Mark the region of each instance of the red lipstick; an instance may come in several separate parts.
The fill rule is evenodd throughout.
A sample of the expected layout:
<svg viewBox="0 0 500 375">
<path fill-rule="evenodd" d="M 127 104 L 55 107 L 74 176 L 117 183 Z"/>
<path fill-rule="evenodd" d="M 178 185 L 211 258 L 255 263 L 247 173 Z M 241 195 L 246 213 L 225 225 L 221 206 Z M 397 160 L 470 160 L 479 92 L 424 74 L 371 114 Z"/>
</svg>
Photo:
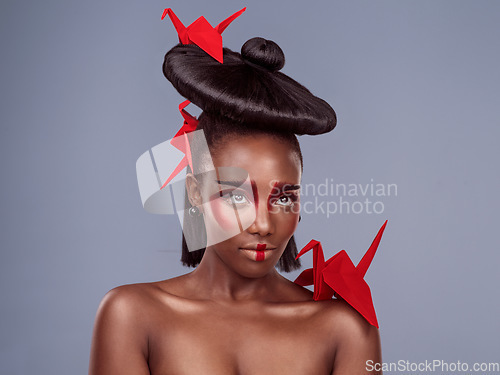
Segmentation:
<svg viewBox="0 0 500 375">
<path fill-rule="evenodd" d="M 252 260 L 261 262 L 269 258 L 273 252 L 277 248 L 273 247 L 269 248 L 267 244 L 250 244 L 240 249 L 248 258 Z"/>
<path fill-rule="evenodd" d="M 258 244 L 256 249 L 257 251 L 256 257 L 256 261 L 263 261 L 265 258 L 265 254 L 263 250 L 267 249 L 266 248 L 266 244 Z"/>
</svg>

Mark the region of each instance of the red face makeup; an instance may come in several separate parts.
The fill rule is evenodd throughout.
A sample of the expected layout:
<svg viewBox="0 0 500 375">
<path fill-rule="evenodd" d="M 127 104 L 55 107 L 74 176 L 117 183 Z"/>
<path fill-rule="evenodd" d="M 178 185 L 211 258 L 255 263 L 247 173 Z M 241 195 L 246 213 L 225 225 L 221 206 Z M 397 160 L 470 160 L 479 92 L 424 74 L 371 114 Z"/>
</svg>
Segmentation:
<svg viewBox="0 0 500 375">
<path fill-rule="evenodd" d="M 217 255 L 224 265 L 247 277 L 261 276 L 273 270 L 297 226 L 300 206 L 299 187 L 301 175 L 300 160 L 292 145 L 279 141 L 265 134 L 240 137 L 224 143 L 213 157 L 214 168 L 238 168 L 245 171 L 247 180 L 228 178 L 232 176 L 217 176 L 212 185 L 202 183 L 202 194 L 205 204 L 204 218 L 208 239 L 226 238 L 221 241 L 213 241 L 205 253 Z"/>
</svg>

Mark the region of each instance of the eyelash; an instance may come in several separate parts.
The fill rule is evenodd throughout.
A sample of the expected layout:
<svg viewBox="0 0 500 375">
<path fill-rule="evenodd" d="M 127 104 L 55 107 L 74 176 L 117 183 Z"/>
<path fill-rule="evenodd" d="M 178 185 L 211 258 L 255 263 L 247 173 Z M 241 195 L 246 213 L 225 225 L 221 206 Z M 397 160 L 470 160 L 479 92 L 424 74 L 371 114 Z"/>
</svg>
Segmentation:
<svg viewBox="0 0 500 375">
<path fill-rule="evenodd" d="M 231 191 L 222 191 L 221 194 L 221 198 L 222 198 L 229 204 L 233 205 L 233 204 L 241 206 L 245 205 L 250 204 L 250 201 L 244 193 L 235 192 L 234 190 L 229 190 Z M 239 196 L 244 197 L 246 202 L 242 203 L 234 201 L 234 197 L 238 197 Z"/>
<path fill-rule="evenodd" d="M 298 201 L 298 197 L 297 195 L 293 193 L 291 193 L 287 194 L 285 193 L 276 198 L 271 199 L 271 203 L 273 204 L 280 201 L 281 198 L 285 197 L 289 199 L 289 202 L 286 204 L 282 204 L 278 203 L 278 205 L 283 206 L 291 206 Z"/>
</svg>

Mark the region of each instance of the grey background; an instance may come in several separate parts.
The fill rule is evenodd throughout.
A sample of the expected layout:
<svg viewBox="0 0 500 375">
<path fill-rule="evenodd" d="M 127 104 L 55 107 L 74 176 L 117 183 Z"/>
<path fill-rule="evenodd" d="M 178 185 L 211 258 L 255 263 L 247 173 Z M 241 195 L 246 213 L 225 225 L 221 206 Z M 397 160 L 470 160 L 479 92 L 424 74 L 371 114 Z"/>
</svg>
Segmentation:
<svg viewBox="0 0 500 375">
<path fill-rule="evenodd" d="M 180 265 L 180 227 L 175 217 L 149 215 L 142 209 L 135 174 L 135 160 L 149 148 L 173 136 L 182 123 L 176 107 L 182 99 L 162 76 L 161 67 L 164 53 L 178 41 L 170 21 L 159 21 L 163 8 L 171 6 L 186 26 L 202 14 L 214 25 L 247 4 L 248 10 L 224 32 L 224 45 L 236 50 L 253 35 L 275 40 L 285 51 L 287 62 L 283 71 L 332 104 L 339 116 L 338 127 L 329 135 L 300 138 L 305 159 L 303 183 L 369 183 L 398 184 L 398 196 L 383 197 L 383 214 L 304 214 L 296 235 L 299 247 L 313 238 L 322 241 L 327 257 L 344 248 L 357 263 L 385 219 L 390 219 L 381 246 L 367 275 L 380 323 L 384 362 L 407 360 L 415 362 L 438 359 L 450 362 L 500 362 L 498 209 L 499 205 L 498 142 L 500 3 L 493 1 L 254 1 L 245 3 L 238 1 L 23 1 L 1 1 L 1 133 L 0 374 L 86 374 L 93 321 L 100 298 L 110 289 L 121 284 L 162 280 L 188 271 Z M 305 256 L 304 267 L 311 266 L 311 256 Z"/>
</svg>

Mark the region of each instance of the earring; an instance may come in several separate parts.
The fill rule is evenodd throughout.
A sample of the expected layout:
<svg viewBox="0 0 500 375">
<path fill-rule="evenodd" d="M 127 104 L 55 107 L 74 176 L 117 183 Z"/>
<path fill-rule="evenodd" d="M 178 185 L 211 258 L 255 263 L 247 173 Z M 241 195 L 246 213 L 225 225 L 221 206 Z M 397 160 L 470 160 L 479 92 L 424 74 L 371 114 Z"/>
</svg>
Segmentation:
<svg viewBox="0 0 500 375">
<path fill-rule="evenodd" d="M 299 215 L 299 219 L 298 222 L 302 221 L 301 220 L 301 215 Z"/>
<path fill-rule="evenodd" d="M 188 212 L 191 217 L 197 217 L 201 215 L 201 213 L 198 207 L 197 206 L 193 206 L 189 208 Z"/>
</svg>

